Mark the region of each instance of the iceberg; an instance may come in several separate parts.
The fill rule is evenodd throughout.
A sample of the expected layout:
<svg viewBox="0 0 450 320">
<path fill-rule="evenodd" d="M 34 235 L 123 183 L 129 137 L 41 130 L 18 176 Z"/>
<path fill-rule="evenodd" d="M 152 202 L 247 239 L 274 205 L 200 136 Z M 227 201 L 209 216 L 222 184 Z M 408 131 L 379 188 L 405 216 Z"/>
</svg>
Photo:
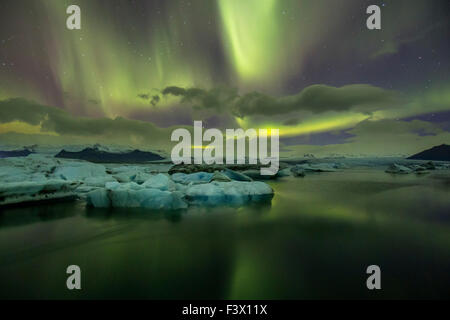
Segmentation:
<svg viewBox="0 0 450 320">
<path fill-rule="evenodd" d="M 290 171 L 294 177 L 303 177 L 309 172 L 334 172 L 341 167 L 337 164 L 333 163 L 318 163 L 312 164 L 308 163 L 305 163 L 301 164 L 297 164 L 290 168 Z"/>
<path fill-rule="evenodd" d="M 304 177 L 305 175 L 305 170 L 302 168 L 298 166 L 295 166 L 290 169 L 290 170 L 292 173 L 294 177 Z"/>
<path fill-rule="evenodd" d="M 120 182 L 135 182 L 139 184 L 141 184 L 148 180 L 153 175 L 143 172 L 139 171 L 135 170 L 137 171 L 128 171 L 119 173 L 115 175 L 113 175 L 114 178 Z"/>
<path fill-rule="evenodd" d="M 230 169 L 225 169 L 223 173 L 231 179 L 237 181 L 245 181 L 249 182 L 253 181 L 251 178 L 246 175 Z"/>
<path fill-rule="evenodd" d="M 111 207 L 111 201 L 108 195 L 108 190 L 104 189 L 98 189 L 88 193 L 87 192 L 86 199 L 88 206 L 90 206 L 98 208 L 107 208 Z"/>
<path fill-rule="evenodd" d="M 143 183 L 143 187 L 147 188 L 151 188 L 158 189 L 164 191 L 173 191 L 177 190 L 175 182 L 174 182 L 166 175 L 162 174 L 158 174 L 153 176 L 152 176 L 147 180 Z"/>
<path fill-rule="evenodd" d="M 385 170 L 386 173 L 399 174 L 408 174 L 414 171 L 406 166 L 395 164 L 396 163 L 392 164 Z"/>
<path fill-rule="evenodd" d="M 87 194 L 87 204 L 94 207 L 101 208 L 115 207 L 126 208 L 145 208 L 150 209 L 173 210 L 187 208 L 187 203 L 182 198 L 182 194 L 176 192 L 162 191 L 158 189 L 149 188 L 145 188 L 136 184 L 131 183 L 118 186 L 114 184 L 108 186 L 114 188 L 96 190 Z"/>
<path fill-rule="evenodd" d="M 0 205 L 9 205 L 30 202 L 46 201 L 49 200 L 76 198 L 75 190 L 79 184 L 78 182 L 70 182 L 62 180 L 44 180 L 42 181 L 20 182 L 4 183 L 0 185 Z"/>
<path fill-rule="evenodd" d="M 263 182 L 255 181 L 257 182 L 250 182 L 235 181 L 231 182 L 214 182 L 206 184 L 199 184 L 190 186 L 186 192 L 186 197 L 187 201 L 193 204 L 200 205 L 214 206 L 221 205 L 242 205 L 246 203 L 264 200 L 272 198 L 274 191 L 270 186 Z"/>
<path fill-rule="evenodd" d="M 103 176 L 107 175 L 106 169 L 103 165 L 86 163 L 78 163 L 74 162 L 63 166 L 58 167 L 54 172 L 54 176 L 59 178 L 63 180 L 67 180 L 76 181 L 83 180 L 87 178 Z"/>
<path fill-rule="evenodd" d="M 226 168 L 212 172 L 176 173 L 170 175 L 166 173 L 153 174 L 153 169 L 147 166 L 105 165 L 73 160 L 57 159 L 39 154 L 33 154 L 26 157 L 0 159 L 0 205 L 5 205 L 47 200 L 70 199 L 80 199 L 86 202 L 88 206 L 99 208 L 119 207 L 124 208 L 141 208 L 170 210 L 183 209 L 191 205 L 243 205 L 250 202 L 271 199 L 273 195 L 273 191 L 271 187 L 263 182 L 257 182 L 242 173 Z"/>
<path fill-rule="evenodd" d="M 181 173 L 173 173 L 171 177 L 174 182 L 184 184 L 188 184 L 192 183 L 197 184 L 202 183 L 206 183 L 210 182 L 214 174 L 213 173 L 201 172 L 198 172 L 189 174 Z"/>
<path fill-rule="evenodd" d="M 114 182 L 117 180 L 112 177 L 113 176 L 105 175 L 106 176 L 92 177 L 88 177 L 83 180 L 83 184 L 86 186 L 95 187 L 105 187 L 106 183 L 110 182 Z"/>
<path fill-rule="evenodd" d="M 227 182 L 231 182 L 232 180 L 226 175 L 219 171 L 215 171 L 213 175 L 210 181 L 210 182 L 215 181 Z"/>
<path fill-rule="evenodd" d="M 306 172 L 335 172 L 336 170 L 336 165 L 333 163 L 322 163 L 312 164 L 306 163 L 308 164 L 299 164 L 295 166 L 299 168 L 299 169 L 303 169 Z"/>
</svg>

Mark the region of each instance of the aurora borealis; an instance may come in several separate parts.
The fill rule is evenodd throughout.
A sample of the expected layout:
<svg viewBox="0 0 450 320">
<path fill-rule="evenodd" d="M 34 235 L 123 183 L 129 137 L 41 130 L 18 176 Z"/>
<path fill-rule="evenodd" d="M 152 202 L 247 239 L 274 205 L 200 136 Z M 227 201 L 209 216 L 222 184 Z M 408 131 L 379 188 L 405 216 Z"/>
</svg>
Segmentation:
<svg viewBox="0 0 450 320">
<path fill-rule="evenodd" d="M 450 84 L 448 78 L 450 68 L 449 19 L 450 5 L 448 1 L 371 1 L 351 0 L 343 2 L 329 0 L 301 1 L 297 0 L 137 1 L 113 0 L 68 1 L 64 0 L 33 0 L 21 2 L 7 0 L 0 3 L 0 140 L 1 144 L 110 142 L 162 148 L 169 142 L 171 127 L 192 126 L 193 120 L 203 120 L 208 127 L 279 128 L 284 150 L 290 154 L 306 152 L 325 153 L 408 153 L 450 141 Z M 366 7 L 376 3 L 382 10 L 382 30 L 366 29 Z M 69 30 L 65 27 L 67 7 L 73 3 L 81 7 L 82 30 Z"/>
</svg>

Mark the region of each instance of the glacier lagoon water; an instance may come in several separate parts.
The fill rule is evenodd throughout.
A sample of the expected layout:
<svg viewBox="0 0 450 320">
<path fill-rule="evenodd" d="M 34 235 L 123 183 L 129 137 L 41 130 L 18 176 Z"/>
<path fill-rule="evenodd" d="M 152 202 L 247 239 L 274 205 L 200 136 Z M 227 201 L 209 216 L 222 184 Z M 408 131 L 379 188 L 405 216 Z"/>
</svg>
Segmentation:
<svg viewBox="0 0 450 320">
<path fill-rule="evenodd" d="M 88 209 L 82 201 L 3 210 L 0 215 L 0 298 L 90 299 L 129 298 L 156 299 L 269 299 L 374 298 L 450 298 L 450 175 L 448 171 L 433 172 L 427 176 L 405 175 L 393 176 L 376 169 L 353 169 L 340 172 L 312 174 L 302 178 L 286 177 L 269 183 L 276 191 L 271 203 L 235 208 L 206 208 L 194 207 L 178 212 L 151 212 L 144 210 L 115 209 L 111 210 Z M 66 287 L 66 267 L 73 264 L 79 265 L 82 273 L 82 291 L 69 291 Z M 382 290 L 370 292 L 366 287 L 366 267 L 372 264 L 380 265 Z"/>
</svg>

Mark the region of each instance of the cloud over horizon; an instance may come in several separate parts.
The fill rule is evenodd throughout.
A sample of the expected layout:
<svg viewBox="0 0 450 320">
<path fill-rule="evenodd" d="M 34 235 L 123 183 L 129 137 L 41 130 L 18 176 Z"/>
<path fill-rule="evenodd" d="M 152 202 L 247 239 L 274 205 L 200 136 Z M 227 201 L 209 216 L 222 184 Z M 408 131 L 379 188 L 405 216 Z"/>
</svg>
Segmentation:
<svg viewBox="0 0 450 320">
<path fill-rule="evenodd" d="M 160 149 L 169 151 L 173 145 L 170 141 L 170 136 L 173 129 L 181 127 L 191 129 L 191 126 L 174 126 L 162 128 L 148 122 L 118 117 L 114 119 L 104 118 L 90 118 L 75 116 L 62 109 L 43 105 L 20 98 L 0 100 L 0 127 L 8 127 L 10 131 L 0 130 L 1 143 L 10 143 L 15 141 L 23 145 L 38 143 L 58 144 L 103 143 L 130 146 L 148 149 Z M 333 153 L 342 154 L 373 153 L 384 155 L 415 152 L 422 148 L 444 143 L 450 141 L 450 133 L 442 128 L 442 124 L 414 119 L 403 120 L 383 119 L 368 119 L 359 122 L 341 133 L 337 130 L 324 130 L 331 133 L 324 135 L 333 138 L 318 142 L 313 131 L 297 136 L 292 137 L 289 144 L 283 144 L 283 136 L 281 140 L 282 151 L 298 153 L 305 153 L 328 154 Z M 15 131 L 13 126 L 22 123 L 36 127 L 40 133 L 21 131 L 19 125 Z M 356 95 L 347 100 L 361 101 L 361 97 Z M 378 101 L 376 95 L 370 96 L 372 101 Z M 293 122 L 294 127 L 300 124 Z M 219 117 L 213 121 L 221 121 Z"/>
<path fill-rule="evenodd" d="M 38 126 L 40 130 L 43 134 L 55 134 L 69 137 L 73 136 L 82 137 L 93 142 L 104 141 L 134 145 L 146 145 L 150 140 L 152 145 L 148 147 L 167 147 L 170 143 L 170 136 L 173 128 L 160 128 L 151 123 L 137 120 L 132 120 L 121 117 L 116 117 L 115 119 L 103 118 L 91 118 L 75 116 L 64 110 L 54 107 L 46 106 L 27 100 L 20 98 L 15 98 L 0 101 L 0 125 L 10 123 L 25 123 L 32 126 Z"/>
<path fill-rule="evenodd" d="M 338 87 L 318 84 L 306 87 L 295 95 L 275 97 L 259 92 L 252 92 L 240 96 L 236 89 L 224 88 L 216 88 L 209 90 L 195 88 L 167 87 L 161 91 L 164 96 L 170 95 L 180 98 L 180 102 L 191 104 L 197 108 L 208 109 L 227 110 L 236 116 L 241 118 L 254 115 L 264 115 L 268 116 L 284 114 L 299 111 L 308 111 L 316 114 L 331 111 L 355 111 L 365 113 L 369 113 L 407 102 L 405 97 L 399 92 L 384 89 L 366 84 L 355 84 Z"/>
</svg>

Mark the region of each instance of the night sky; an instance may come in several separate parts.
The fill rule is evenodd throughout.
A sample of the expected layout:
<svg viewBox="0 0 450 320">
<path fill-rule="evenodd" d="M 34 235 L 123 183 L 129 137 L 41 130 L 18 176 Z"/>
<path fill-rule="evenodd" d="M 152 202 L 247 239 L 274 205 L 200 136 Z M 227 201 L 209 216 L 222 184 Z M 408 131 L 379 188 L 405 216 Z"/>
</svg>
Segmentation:
<svg viewBox="0 0 450 320">
<path fill-rule="evenodd" d="M 0 8 L 0 145 L 92 143 L 113 143 L 163 149 L 169 145 L 171 129 L 180 126 L 192 126 L 194 120 L 203 120 L 206 127 L 231 128 L 279 128 L 283 152 L 290 155 L 307 153 L 326 154 L 407 154 L 450 141 L 450 0 L 369 0 L 303 0 L 194 0 L 190 1 L 60 0 L 33 0 L 19 1 L 1 0 Z M 82 30 L 66 29 L 66 9 L 72 3 L 81 7 Z M 368 30 L 366 9 L 371 3 L 381 7 L 382 30 Z"/>
</svg>

